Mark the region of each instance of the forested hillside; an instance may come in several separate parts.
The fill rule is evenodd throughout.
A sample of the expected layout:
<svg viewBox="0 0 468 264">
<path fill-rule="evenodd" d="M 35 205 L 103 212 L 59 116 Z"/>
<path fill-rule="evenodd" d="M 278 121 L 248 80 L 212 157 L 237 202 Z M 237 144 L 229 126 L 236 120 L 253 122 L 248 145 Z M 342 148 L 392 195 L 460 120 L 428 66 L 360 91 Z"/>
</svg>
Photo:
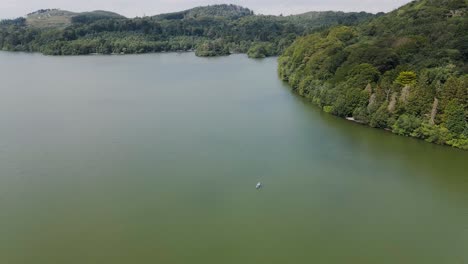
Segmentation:
<svg viewBox="0 0 468 264">
<path fill-rule="evenodd" d="M 374 15 L 368 13 L 316 12 L 293 16 L 272 16 L 256 15 L 249 9 L 233 5 L 216 5 L 212 6 L 200 7 L 180 12 L 147 17 L 129 19 L 110 12 L 98 11 L 86 13 L 75 13 L 58 10 L 42 10 L 29 15 L 27 19 L 4 20 L 0 22 L 0 50 L 39 52 L 50 55 L 75 55 L 95 53 L 106 54 L 119 54 L 170 51 L 184 51 L 200 49 L 196 55 L 205 56 L 225 55 L 233 52 L 248 53 L 252 57 L 265 57 L 279 54 L 294 41 L 296 37 L 335 25 L 353 25 L 368 19 Z"/>
<path fill-rule="evenodd" d="M 279 74 L 299 94 L 310 99 L 325 111 L 341 117 L 353 118 L 358 122 L 378 128 L 388 129 L 397 134 L 419 138 L 438 144 L 445 144 L 468 150 L 468 126 L 467 122 L 468 110 L 468 35 L 467 0 L 418 0 L 410 3 L 392 12 L 353 27 L 341 26 L 303 37 L 294 42 L 279 59 Z"/>
</svg>

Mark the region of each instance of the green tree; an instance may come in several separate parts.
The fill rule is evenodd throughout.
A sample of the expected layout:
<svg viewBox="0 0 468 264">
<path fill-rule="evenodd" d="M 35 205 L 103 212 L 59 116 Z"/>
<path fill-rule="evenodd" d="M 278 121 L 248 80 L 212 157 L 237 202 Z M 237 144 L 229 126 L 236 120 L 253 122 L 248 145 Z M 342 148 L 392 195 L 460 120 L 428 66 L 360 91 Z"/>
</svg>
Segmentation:
<svg viewBox="0 0 468 264">
<path fill-rule="evenodd" d="M 275 52 L 273 48 L 273 45 L 268 43 L 257 43 L 253 45 L 252 45 L 247 52 L 248 57 L 251 58 L 263 58 L 271 56 L 276 53 Z"/>
<path fill-rule="evenodd" d="M 353 118 L 358 121 L 364 124 L 368 124 L 370 120 L 369 119 L 369 115 L 367 109 L 364 107 L 359 107 L 355 109 L 353 113 Z"/>
<path fill-rule="evenodd" d="M 456 78 L 455 76 L 451 76 L 451 78 L 450 76 L 444 85 L 443 84 L 443 89 L 441 93 L 442 101 L 442 107 L 445 108 L 451 100 L 456 100 L 460 103 L 463 104 L 467 104 L 468 94 L 468 85 L 463 78 Z"/>
<path fill-rule="evenodd" d="M 379 108 L 371 117 L 370 123 L 369 123 L 371 127 L 380 128 L 384 128 L 388 127 L 387 123 L 390 116 L 390 115 L 387 109 L 388 108 L 388 104 L 387 102 L 383 104 L 379 107 Z"/>
<path fill-rule="evenodd" d="M 347 78 L 348 78 L 348 84 L 356 88 L 364 88 L 367 84 L 376 82 L 378 81 L 380 77 L 380 73 L 375 67 L 370 64 L 366 63 L 362 64 L 360 64 L 355 66 L 351 69 L 349 74 Z"/>
<path fill-rule="evenodd" d="M 195 51 L 196 56 L 204 57 L 208 57 L 225 55 L 229 55 L 230 53 L 229 49 L 222 40 L 218 40 L 214 41 L 210 41 L 204 42 L 197 47 L 196 52 Z"/>
<path fill-rule="evenodd" d="M 448 141 L 447 140 L 447 144 L 448 144 L 451 146 L 465 150 L 468 150 L 468 139 L 465 135 L 461 135 L 459 138 L 455 138 Z"/>
<path fill-rule="evenodd" d="M 402 86 L 411 86 L 415 84 L 416 84 L 417 76 L 415 72 L 409 71 L 402 71 L 404 72 L 400 72 L 400 73 L 394 82 Z"/>
<path fill-rule="evenodd" d="M 420 126 L 422 122 L 418 117 L 402 114 L 393 125 L 392 128 L 392 132 L 399 135 L 409 136 L 413 131 L 420 127 Z"/>
<path fill-rule="evenodd" d="M 461 104 L 456 101 L 458 100 L 451 100 L 446 107 L 444 112 L 445 126 L 447 127 L 449 131 L 457 135 L 462 134 L 464 131 L 466 126 L 467 120 L 466 122 L 464 108 Z"/>
</svg>

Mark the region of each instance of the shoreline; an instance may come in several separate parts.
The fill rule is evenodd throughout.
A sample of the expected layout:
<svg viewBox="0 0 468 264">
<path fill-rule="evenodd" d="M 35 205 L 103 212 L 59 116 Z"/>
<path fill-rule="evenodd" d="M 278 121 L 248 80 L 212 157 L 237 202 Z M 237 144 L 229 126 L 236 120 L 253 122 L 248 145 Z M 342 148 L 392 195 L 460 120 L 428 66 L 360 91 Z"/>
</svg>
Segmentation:
<svg viewBox="0 0 468 264">
<path fill-rule="evenodd" d="M 97 53 L 75 54 L 63 54 L 57 55 L 49 54 L 45 54 L 39 51 L 23 51 L 5 50 L 1 49 L 0 52 L 10 53 L 25 54 L 32 54 L 45 56 L 52 57 L 64 57 L 87 56 L 115 56 L 136 55 L 140 55 L 173 53 L 194 53 L 197 51 L 193 49 L 187 50 L 161 51 L 154 52 L 132 53 Z M 249 58 L 247 53 L 239 52 L 234 52 L 225 55 L 205 56 L 196 56 L 201 58 L 205 58 L 224 57 L 232 55 L 245 55 L 250 59 L 261 59 L 274 57 L 278 57 L 279 55 L 268 56 L 263 58 Z"/>
<path fill-rule="evenodd" d="M 318 105 L 312 101 L 312 99 L 302 95 L 298 93 L 293 89 L 292 88 L 288 81 L 284 80 L 283 81 L 284 83 L 288 85 L 292 92 L 298 96 L 305 99 L 307 102 L 319 108 L 321 112 L 325 113 L 343 120 L 350 122 L 367 127 L 368 128 L 372 128 L 384 131 L 389 132 L 397 136 L 400 136 L 413 139 L 440 146 L 448 147 L 450 148 L 468 152 L 468 149 L 460 148 L 462 147 L 457 147 L 447 144 L 439 144 L 435 142 L 431 142 L 419 137 L 402 135 L 393 132 L 391 128 L 383 128 L 373 127 L 360 120 L 357 120 L 353 117 L 341 117 L 325 111 L 324 112 L 323 108 Z"/>
</svg>

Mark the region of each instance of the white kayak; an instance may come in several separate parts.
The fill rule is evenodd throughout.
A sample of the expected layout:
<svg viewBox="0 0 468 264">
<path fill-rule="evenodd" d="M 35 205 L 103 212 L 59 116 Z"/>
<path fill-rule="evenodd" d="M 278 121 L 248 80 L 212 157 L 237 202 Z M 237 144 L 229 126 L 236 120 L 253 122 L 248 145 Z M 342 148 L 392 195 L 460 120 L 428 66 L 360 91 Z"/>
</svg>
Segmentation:
<svg viewBox="0 0 468 264">
<path fill-rule="evenodd" d="M 262 186 L 261 182 L 259 182 L 257 183 L 255 188 L 258 189 L 260 189 Z"/>
</svg>

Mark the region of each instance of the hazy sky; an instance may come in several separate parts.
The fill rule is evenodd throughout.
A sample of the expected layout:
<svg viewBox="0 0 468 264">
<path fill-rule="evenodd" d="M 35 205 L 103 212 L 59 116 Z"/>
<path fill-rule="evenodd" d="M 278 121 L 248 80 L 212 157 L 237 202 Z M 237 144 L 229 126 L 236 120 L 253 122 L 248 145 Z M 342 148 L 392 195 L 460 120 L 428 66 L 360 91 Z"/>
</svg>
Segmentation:
<svg viewBox="0 0 468 264">
<path fill-rule="evenodd" d="M 410 0 L 0 0 L 0 18 L 11 18 L 21 16 L 33 11 L 43 8 L 57 8 L 65 10 L 76 11 L 107 10 L 114 11 L 129 17 L 148 15 L 153 15 L 168 12 L 178 11 L 202 5 L 225 3 L 229 3 L 241 5 L 249 8 L 255 11 L 255 13 L 268 14 L 293 14 L 311 11 L 336 10 L 343 11 L 367 11 L 369 12 L 390 11 L 406 3 L 410 2 Z"/>
</svg>

